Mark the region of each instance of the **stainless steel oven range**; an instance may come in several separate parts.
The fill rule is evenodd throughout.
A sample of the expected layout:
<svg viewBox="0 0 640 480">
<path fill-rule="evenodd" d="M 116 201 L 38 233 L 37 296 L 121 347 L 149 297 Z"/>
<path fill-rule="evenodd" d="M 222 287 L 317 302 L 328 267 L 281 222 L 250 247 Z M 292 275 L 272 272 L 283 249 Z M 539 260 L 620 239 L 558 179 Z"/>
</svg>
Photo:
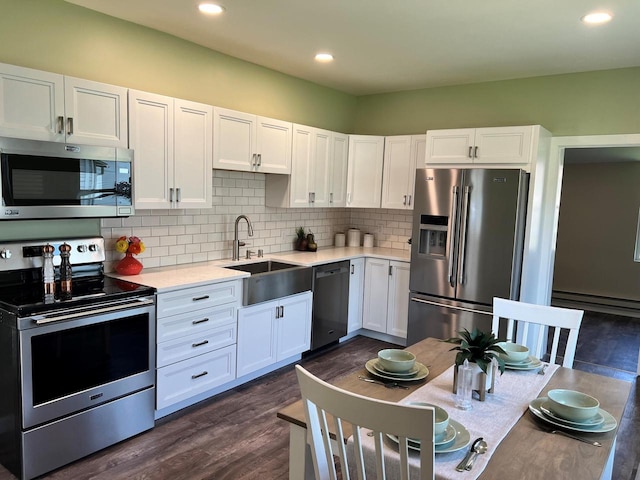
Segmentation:
<svg viewBox="0 0 640 480">
<path fill-rule="evenodd" d="M 155 387 L 155 291 L 151 288 L 103 275 L 104 239 L 88 238 L 0 243 L 0 393 L 0 462 L 18 478 L 31 479 L 153 427 Z M 60 300 L 58 283 L 55 296 L 44 294 L 42 274 L 43 248 L 47 243 L 55 247 L 54 263 L 58 280 L 59 248 L 65 242 L 71 246 L 72 294 L 70 299 Z"/>
</svg>

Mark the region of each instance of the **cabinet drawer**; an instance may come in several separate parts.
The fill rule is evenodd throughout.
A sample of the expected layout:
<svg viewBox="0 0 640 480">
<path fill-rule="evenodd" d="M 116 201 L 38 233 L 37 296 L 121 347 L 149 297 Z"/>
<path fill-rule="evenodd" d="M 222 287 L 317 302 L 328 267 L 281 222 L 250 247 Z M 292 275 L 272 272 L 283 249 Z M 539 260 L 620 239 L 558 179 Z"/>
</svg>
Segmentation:
<svg viewBox="0 0 640 480">
<path fill-rule="evenodd" d="M 178 314 L 187 310 L 200 309 L 230 303 L 236 303 L 239 305 L 241 301 L 241 280 L 224 282 L 159 294 L 157 297 L 157 318 Z"/>
<path fill-rule="evenodd" d="M 237 308 L 235 304 L 231 304 L 192 311 L 158 319 L 157 322 L 157 344 L 167 341 L 197 333 L 202 333 L 210 329 L 230 324 L 236 324 Z"/>
<path fill-rule="evenodd" d="M 221 349 L 157 369 L 157 384 L 156 389 L 157 393 L 156 408 L 159 410 L 231 381 L 235 379 L 236 359 L 236 345 L 231 345 Z"/>
<path fill-rule="evenodd" d="M 202 332 L 164 342 L 157 345 L 157 366 L 161 367 L 175 363 L 192 357 L 197 355 L 201 355 L 236 343 L 237 333 L 237 327 L 236 322 Z"/>
</svg>

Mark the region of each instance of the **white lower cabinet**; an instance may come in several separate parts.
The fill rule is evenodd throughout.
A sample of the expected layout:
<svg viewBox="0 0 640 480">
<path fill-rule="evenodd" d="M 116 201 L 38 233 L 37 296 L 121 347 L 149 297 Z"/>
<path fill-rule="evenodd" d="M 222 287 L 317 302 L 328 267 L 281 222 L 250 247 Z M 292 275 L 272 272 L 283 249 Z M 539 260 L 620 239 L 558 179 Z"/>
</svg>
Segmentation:
<svg viewBox="0 0 640 480">
<path fill-rule="evenodd" d="M 364 278 L 365 262 L 364 257 L 350 260 L 349 300 L 348 303 L 348 323 L 347 334 L 363 327 L 363 300 Z"/>
<path fill-rule="evenodd" d="M 406 338 L 407 332 L 409 289 L 409 263 L 375 258 L 367 258 L 365 263 L 364 286 L 363 328 L 399 337 Z"/>
<path fill-rule="evenodd" d="M 157 321 L 156 356 L 157 360 L 156 409 L 161 410 L 236 379 L 237 310 L 240 305 L 242 288 L 240 280 L 234 280 L 158 294 L 157 305 Z"/>
<path fill-rule="evenodd" d="M 290 357 L 306 351 L 310 348 L 311 332 L 311 318 L 312 296 L 311 291 L 239 309 L 238 313 L 237 370 L 237 376 L 241 377 Z"/>
</svg>

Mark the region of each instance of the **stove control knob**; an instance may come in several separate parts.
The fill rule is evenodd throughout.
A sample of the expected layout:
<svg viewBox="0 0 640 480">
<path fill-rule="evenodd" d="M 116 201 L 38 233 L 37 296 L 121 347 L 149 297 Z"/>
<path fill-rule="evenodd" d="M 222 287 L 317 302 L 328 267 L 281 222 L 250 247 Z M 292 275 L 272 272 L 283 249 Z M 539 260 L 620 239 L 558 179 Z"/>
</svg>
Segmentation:
<svg viewBox="0 0 640 480">
<path fill-rule="evenodd" d="M 85 245 L 79 245 L 77 248 L 78 252 L 83 253 L 87 251 L 87 246 Z"/>
<path fill-rule="evenodd" d="M 0 258 L 3 259 L 10 259 L 12 255 L 12 254 L 10 250 L 4 249 L 5 250 L 0 250 Z"/>
<path fill-rule="evenodd" d="M 89 251 L 93 252 L 97 251 L 97 245 L 95 244 L 90 244 L 88 248 L 89 248 Z"/>
</svg>

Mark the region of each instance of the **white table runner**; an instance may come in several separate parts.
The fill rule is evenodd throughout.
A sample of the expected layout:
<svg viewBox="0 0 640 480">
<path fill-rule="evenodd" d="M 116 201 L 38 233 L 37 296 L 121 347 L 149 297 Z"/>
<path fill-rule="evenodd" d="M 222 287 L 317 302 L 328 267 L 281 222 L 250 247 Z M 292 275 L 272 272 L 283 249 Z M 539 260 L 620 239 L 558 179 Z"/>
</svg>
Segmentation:
<svg viewBox="0 0 640 480">
<path fill-rule="evenodd" d="M 469 446 L 456 452 L 435 454 L 435 479 L 465 480 L 477 478 L 485 468 L 495 449 L 528 408 L 529 402 L 537 397 L 553 375 L 559 366 L 549 364 L 544 375 L 538 375 L 537 370 L 525 371 L 507 371 L 496 379 L 495 393 L 487 394 L 484 402 L 472 400 L 472 409 L 465 411 L 455 408 L 452 391 L 453 379 L 453 366 L 439 376 L 403 399 L 401 403 L 418 401 L 436 404 L 446 409 L 452 419 L 463 425 L 470 432 L 471 442 L 478 437 L 483 437 L 489 446 L 486 454 L 480 455 L 471 471 L 459 472 L 454 469 L 469 450 Z M 396 443 L 386 438 L 385 449 L 385 464 L 388 478 L 399 478 L 399 456 Z M 363 450 L 368 476 L 375 477 L 375 450 L 373 438 L 363 434 Z M 418 478 L 419 456 L 413 451 L 410 455 L 410 463 L 413 467 L 411 478 Z M 352 451 L 353 438 L 348 439 L 348 450 Z M 349 467 L 356 467 L 350 458 Z"/>
</svg>

